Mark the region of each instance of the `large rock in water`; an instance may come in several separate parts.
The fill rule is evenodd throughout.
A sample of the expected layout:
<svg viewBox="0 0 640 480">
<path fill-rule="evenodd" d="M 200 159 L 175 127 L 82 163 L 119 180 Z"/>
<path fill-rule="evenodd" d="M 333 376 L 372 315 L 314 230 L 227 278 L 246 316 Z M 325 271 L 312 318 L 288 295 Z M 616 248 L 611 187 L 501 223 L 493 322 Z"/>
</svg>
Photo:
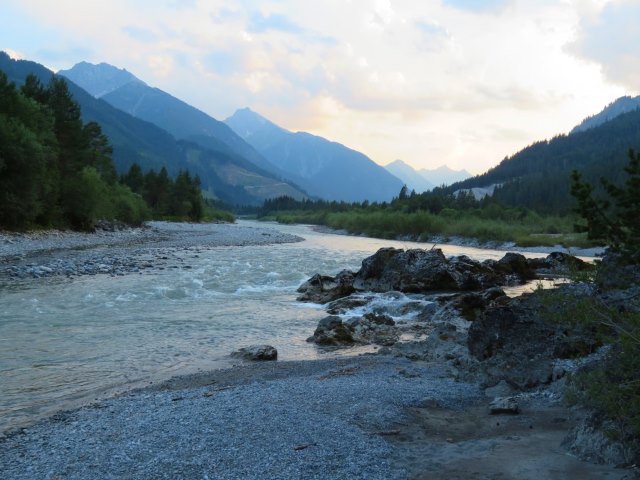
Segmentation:
<svg viewBox="0 0 640 480">
<path fill-rule="evenodd" d="M 347 270 L 343 270 L 334 277 L 325 275 L 317 274 L 312 277 L 300 286 L 296 291 L 302 294 L 296 300 L 317 303 L 323 304 L 352 294 L 355 290 L 353 286 L 354 276 L 353 272 Z"/>
<path fill-rule="evenodd" d="M 314 334 L 306 340 L 319 345 L 332 346 L 349 346 L 355 343 L 364 344 L 376 344 L 386 346 L 394 345 L 400 339 L 400 332 L 396 326 L 394 321 L 390 316 L 383 314 L 369 313 L 361 317 L 350 318 L 343 322 L 342 317 L 335 315 L 331 315 L 320 320 Z"/>
<path fill-rule="evenodd" d="M 308 338 L 307 341 L 322 345 L 352 345 L 355 341 L 350 330 L 343 322 L 341 317 L 333 315 L 324 318 L 320 320 L 313 336 Z"/>
<path fill-rule="evenodd" d="M 434 249 L 428 250 L 416 249 L 405 250 L 392 248 L 381 248 L 376 254 L 363 260 L 361 269 L 357 272 L 353 285 L 355 289 L 382 292 L 394 290 L 409 293 L 422 293 L 438 291 L 449 291 L 472 290 L 497 286 L 504 277 L 489 267 L 472 260 L 465 256 L 461 256 L 448 260 L 440 249 Z"/>
</svg>

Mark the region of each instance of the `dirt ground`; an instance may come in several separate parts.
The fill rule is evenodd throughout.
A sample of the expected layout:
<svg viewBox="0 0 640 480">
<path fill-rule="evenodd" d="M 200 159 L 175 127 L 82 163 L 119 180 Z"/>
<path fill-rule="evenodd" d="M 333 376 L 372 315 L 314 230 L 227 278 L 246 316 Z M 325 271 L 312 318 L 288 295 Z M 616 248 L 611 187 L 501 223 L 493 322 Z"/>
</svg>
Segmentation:
<svg viewBox="0 0 640 480">
<path fill-rule="evenodd" d="M 398 431 L 397 435 L 389 436 L 389 440 L 397 446 L 395 460 L 409 468 L 409 478 L 416 480 L 504 480 L 625 479 L 635 478 L 629 470 L 591 464 L 581 461 L 568 453 L 560 444 L 577 420 L 569 409 L 559 406 L 537 406 L 523 409 L 519 415 L 490 415 L 487 406 L 478 406 L 462 411 L 447 410 L 431 406 L 411 409 L 412 421 Z"/>
</svg>

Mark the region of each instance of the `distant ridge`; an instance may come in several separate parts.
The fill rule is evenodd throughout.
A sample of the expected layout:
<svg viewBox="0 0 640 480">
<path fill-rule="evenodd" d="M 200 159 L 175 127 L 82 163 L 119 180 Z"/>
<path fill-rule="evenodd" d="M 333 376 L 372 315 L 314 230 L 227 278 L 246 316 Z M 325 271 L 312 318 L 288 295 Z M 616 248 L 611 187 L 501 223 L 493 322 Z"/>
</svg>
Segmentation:
<svg viewBox="0 0 640 480">
<path fill-rule="evenodd" d="M 345 201 L 387 201 L 398 195 L 403 182 L 363 154 L 338 143 L 304 132 L 293 133 L 279 126 L 248 108 L 238 110 L 225 121 L 235 132 L 254 147 L 281 171 L 311 194 L 328 200 Z"/>
<path fill-rule="evenodd" d="M 119 173 L 125 172 L 134 163 L 138 163 L 145 172 L 152 168 L 157 171 L 165 166 L 171 175 L 175 175 L 180 169 L 186 169 L 200 176 L 203 188 L 209 197 L 217 198 L 231 204 L 258 205 L 266 198 L 287 195 L 300 199 L 307 198 L 302 192 L 267 173 L 260 173 L 260 169 L 248 161 L 233 154 L 210 150 L 192 142 L 178 141 L 169 133 L 154 124 L 134 117 L 95 97 L 72 81 L 68 80 L 69 90 L 82 109 L 83 121 L 94 121 L 100 124 L 114 149 L 113 158 Z M 23 83 L 28 74 L 33 74 L 46 84 L 55 73 L 35 62 L 24 60 L 13 60 L 8 54 L 0 51 L 0 69 L 6 73 L 10 81 L 19 85 Z"/>
<path fill-rule="evenodd" d="M 574 201 L 570 194 L 570 175 L 573 170 L 579 171 L 585 180 L 594 185 L 600 185 L 600 178 L 606 178 L 614 183 L 621 184 L 626 178 L 624 168 L 628 161 L 628 152 L 630 148 L 640 151 L 640 109 L 634 109 L 592 127 L 566 135 L 559 135 L 550 140 L 537 142 L 506 158 L 498 165 L 483 174 L 452 185 L 449 189 L 453 191 L 462 189 L 483 188 L 499 185 L 495 190 L 493 197 L 504 204 L 532 208 L 542 212 L 567 213 L 571 211 Z"/>
<path fill-rule="evenodd" d="M 597 114 L 590 116 L 585 119 L 578 125 L 572 129 L 570 133 L 572 134 L 585 131 L 603 124 L 613 119 L 622 114 L 637 110 L 640 106 L 640 96 L 633 97 L 627 96 L 623 96 L 606 106 L 602 111 Z"/>
<path fill-rule="evenodd" d="M 421 193 L 433 189 L 436 185 L 425 178 L 417 171 L 401 160 L 396 160 L 383 167 L 391 173 L 404 182 L 404 183 L 410 191 L 413 190 L 417 193 Z"/>
<path fill-rule="evenodd" d="M 435 185 L 435 186 L 450 185 L 457 182 L 462 181 L 472 176 L 472 174 L 464 169 L 460 170 L 454 170 L 445 165 L 443 165 L 435 169 L 421 169 L 417 172 L 424 178 Z"/>
<path fill-rule="evenodd" d="M 93 96 L 99 98 L 129 83 L 138 83 L 144 85 L 146 84 L 125 69 L 119 69 L 106 63 L 100 63 L 96 65 L 84 61 L 75 65 L 72 69 L 59 71 L 58 74 L 64 76 L 83 88 Z"/>
<path fill-rule="evenodd" d="M 185 139 L 199 144 L 203 138 L 206 144 L 201 145 L 209 149 L 214 142 L 221 153 L 242 157 L 264 170 L 276 175 L 280 173 L 268 161 L 224 123 L 217 120 L 204 112 L 157 88 L 151 87 L 127 71 L 105 63 L 96 65 L 82 61 L 68 70 L 60 70 L 60 74 L 76 83 L 89 92 L 107 92 L 98 96 L 113 106 L 135 117 L 151 122 L 170 133 L 177 139 Z M 210 137 L 213 141 L 208 141 L 205 137 Z"/>
</svg>

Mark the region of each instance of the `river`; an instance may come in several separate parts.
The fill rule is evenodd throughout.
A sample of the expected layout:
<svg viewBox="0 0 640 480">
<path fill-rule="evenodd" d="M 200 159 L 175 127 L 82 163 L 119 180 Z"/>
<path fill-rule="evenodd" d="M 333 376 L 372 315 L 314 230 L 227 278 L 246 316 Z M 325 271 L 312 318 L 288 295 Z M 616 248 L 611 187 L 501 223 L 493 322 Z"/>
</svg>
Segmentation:
<svg viewBox="0 0 640 480">
<path fill-rule="evenodd" d="M 276 346 L 281 360 L 305 359 L 361 353 L 363 348 L 326 352 L 305 341 L 325 313 L 319 306 L 295 302 L 297 286 L 316 272 L 334 274 L 345 268 L 357 270 L 362 260 L 383 246 L 431 248 L 431 244 L 392 241 L 318 232 L 307 226 L 287 226 L 271 224 L 272 228 L 304 238 L 303 242 L 268 246 L 226 247 L 177 251 L 180 267 L 115 277 L 103 275 L 31 280 L 0 289 L 0 432 L 17 427 L 56 411 L 134 387 L 160 381 L 176 375 L 229 366 L 234 363 L 229 354 L 240 347 L 258 343 L 267 343 Z M 467 255 L 477 260 L 502 258 L 504 251 L 451 246 L 442 246 L 446 255 Z M 243 220 L 242 225 L 254 225 Z"/>
</svg>

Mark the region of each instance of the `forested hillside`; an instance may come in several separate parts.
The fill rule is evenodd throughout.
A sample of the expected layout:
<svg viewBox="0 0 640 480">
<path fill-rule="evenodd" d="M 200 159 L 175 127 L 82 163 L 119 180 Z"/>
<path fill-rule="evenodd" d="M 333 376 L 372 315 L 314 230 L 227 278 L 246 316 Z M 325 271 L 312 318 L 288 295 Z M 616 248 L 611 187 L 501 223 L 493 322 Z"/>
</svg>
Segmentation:
<svg viewBox="0 0 640 480">
<path fill-rule="evenodd" d="M 484 174 L 452 185 L 449 191 L 500 184 L 493 197 L 498 201 L 508 205 L 532 208 L 540 212 L 551 213 L 567 213 L 574 207 L 575 203 L 570 194 L 570 175 L 573 170 L 578 170 L 586 181 L 596 184 L 602 176 L 616 184 L 623 181 L 628 149 L 640 147 L 640 109 L 619 115 L 610 121 L 588 130 L 567 135 L 558 136 L 548 141 L 538 142 L 507 158 Z"/>
<path fill-rule="evenodd" d="M 262 171 L 245 160 L 239 163 L 237 155 L 216 151 L 190 142 L 178 141 L 170 134 L 156 125 L 134 117 L 93 96 L 72 82 L 67 81 L 68 89 L 75 101 L 81 106 L 82 120 L 99 124 L 113 147 L 112 157 L 118 174 L 126 172 L 133 164 L 137 164 L 146 172 L 152 169 L 157 172 L 164 167 L 172 179 L 181 171 L 187 170 L 201 178 L 202 186 L 208 197 L 221 200 L 229 204 L 260 204 L 264 199 L 281 195 L 288 195 L 298 198 L 304 198 L 304 194 L 292 186 L 284 183 L 273 175 Z M 49 70 L 38 63 L 24 60 L 13 60 L 5 52 L 0 52 L 0 69 L 7 74 L 9 80 L 21 86 L 30 73 L 46 84 L 56 76 Z M 262 189 L 255 189 L 255 182 L 261 183 Z M 264 188 L 265 184 L 271 188 Z"/>
<path fill-rule="evenodd" d="M 119 181 L 112 158 L 112 147 L 97 122 L 82 122 L 80 107 L 74 100 L 65 80 L 54 76 L 45 87 L 34 75 L 27 76 L 24 85 L 19 89 L 0 70 L 0 227 L 15 229 L 33 228 L 37 226 L 90 229 L 98 219 L 116 219 L 131 223 L 139 223 L 153 215 L 170 215 L 199 221 L 203 215 L 203 202 L 197 177 L 193 178 L 186 172 L 180 172 L 175 182 L 169 179 L 164 169 L 164 200 L 162 204 L 147 205 L 141 196 Z"/>
</svg>

